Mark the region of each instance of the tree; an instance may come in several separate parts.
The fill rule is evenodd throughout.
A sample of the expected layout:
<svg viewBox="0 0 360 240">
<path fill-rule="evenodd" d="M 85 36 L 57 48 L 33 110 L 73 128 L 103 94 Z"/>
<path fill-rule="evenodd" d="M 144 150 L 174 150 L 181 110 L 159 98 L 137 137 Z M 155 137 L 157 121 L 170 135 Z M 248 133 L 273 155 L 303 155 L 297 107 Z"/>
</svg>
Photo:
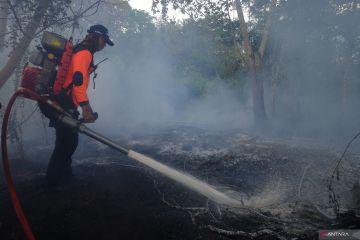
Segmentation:
<svg viewBox="0 0 360 240">
<path fill-rule="evenodd" d="M 243 8 L 240 0 L 235 0 L 235 4 L 240 24 L 240 33 L 242 37 L 243 41 L 243 47 L 246 54 L 246 58 L 249 70 L 249 74 L 252 81 L 252 92 L 254 111 L 255 120 L 263 122 L 266 121 L 266 115 L 264 101 L 264 92 L 262 79 L 259 75 L 261 72 L 261 68 L 263 63 L 264 55 L 265 50 L 268 42 L 269 36 L 269 29 L 271 24 L 271 20 L 272 12 L 276 5 L 276 0 L 271 0 L 269 8 L 265 22 L 265 25 L 261 35 L 261 42 L 258 50 L 254 51 L 253 47 L 250 43 L 249 35 L 243 12 Z"/>
<path fill-rule="evenodd" d="M 47 11 L 49 7 L 50 2 L 47 0 L 39 0 L 39 1 L 34 11 L 34 14 L 32 18 L 29 22 L 23 31 L 20 22 L 18 26 L 23 34 L 22 38 L 20 38 L 19 42 L 10 54 L 10 57 L 5 65 L 0 72 L 0 89 L 8 79 L 11 76 L 15 69 L 19 64 L 27 48 L 32 40 L 36 36 L 36 31 L 39 27 L 43 18 L 44 18 Z"/>
<path fill-rule="evenodd" d="M 161 4 L 163 16 L 167 14 L 168 6 L 172 2 L 172 7 L 176 9 L 180 8 L 183 12 L 188 14 L 192 18 L 197 18 L 209 15 L 215 15 L 219 18 L 224 18 L 230 21 L 237 21 L 231 19 L 229 16 L 229 12 L 232 4 L 234 4 L 238 15 L 239 26 L 238 30 L 239 34 L 235 34 L 242 44 L 236 44 L 240 49 L 236 50 L 239 54 L 241 64 L 245 63 L 248 68 L 248 74 L 252 84 L 252 95 L 254 116 L 256 123 L 261 124 L 266 123 L 266 114 L 264 100 L 264 93 L 263 84 L 261 76 L 262 66 L 264 53 L 266 49 L 269 36 L 269 29 L 271 25 L 271 16 L 277 2 L 276 0 L 271 1 L 270 5 L 267 4 L 267 1 L 259 3 L 255 1 L 242 1 L 248 6 L 253 7 L 249 10 L 256 10 L 258 15 L 253 15 L 259 18 L 255 24 L 261 25 L 263 29 L 260 37 L 261 41 L 258 45 L 250 40 L 250 30 L 251 30 L 245 21 L 243 11 L 243 3 L 239 0 L 232 2 L 228 0 L 222 0 L 218 1 L 210 0 L 190 1 L 192 0 L 170 1 L 165 1 L 153 0 L 153 8 L 155 12 Z"/>
<path fill-rule="evenodd" d="M 337 27 L 335 31 L 334 29 L 334 34 L 336 34 L 338 39 L 337 46 L 339 48 L 338 57 L 338 62 L 341 67 L 340 67 L 342 86 L 342 108 L 346 109 L 349 96 L 348 97 L 349 93 L 353 87 L 351 84 L 351 79 L 354 78 L 354 68 L 356 63 L 359 59 L 359 50 L 360 28 L 357 22 L 360 16 L 360 7 L 357 2 L 349 0 L 345 0 L 339 1 L 339 0 L 335 2 L 335 10 L 337 14 Z"/>
<path fill-rule="evenodd" d="M 162 40 L 166 47 L 173 56 L 174 62 L 174 66 L 176 66 L 176 76 L 182 79 L 183 83 L 189 88 L 191 93 L 195 96 L 204 96 L 216 86 L 221 81 L 231 88 L 240 83 L 239 74 L 242 73 L 243 66 L 239 64 L 239 60 L 237 53 L 234 49 L 232 30 L 233 26 L 225 19 L 219 18 L 215 15 L 208 15 L 204 17 L 196 20 L 190 19 L 185 20 L 181 24 L 173 22 L 165 22 L 159 28 L 159 34 L 163 31 Z"/>
</svg>

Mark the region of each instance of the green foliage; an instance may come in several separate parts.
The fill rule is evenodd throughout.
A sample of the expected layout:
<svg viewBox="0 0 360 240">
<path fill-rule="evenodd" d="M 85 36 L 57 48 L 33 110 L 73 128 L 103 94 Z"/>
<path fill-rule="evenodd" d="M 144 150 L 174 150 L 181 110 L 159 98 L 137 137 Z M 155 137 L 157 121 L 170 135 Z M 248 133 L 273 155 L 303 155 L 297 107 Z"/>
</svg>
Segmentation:
<svg viewBox="0 0 360 240">
<path fill-rule="evenodd" d="M 234 27 L 239 23 L 230 21 L 215 15 L 211 15 L 195 20 L 189 19 L 180 24 L 175 22 L 163 22 L 156 27 L 153 19 L 146 13 L 141 11 L 133 10 L 123 20 L 121 27 L 122 31 L 119 34 L 116 41 L 120 43 L 118 47 L 121 55 L 117 61 L 124 69 L 123 71 L 127 72 L 134 68 L 133 65 L 139 65 L 139 61 L 145 61 L 151 59 L 154 63 L 158 61 L 166 61 L 171 64 L 171 69 L 169 69 L 178 80 L 189 89 L 193 96 L 198 97 L 204 96 L 215 87 L 220 82 L 227 84 L 232 87 L 240 87 L 239 82 L 246 80 L 245 75 L 244 67 L 239 60 L 234 43 L 235 39 Z M 157 60 L 155 56 L 158 56 L 162 58 Z"/>
<path fill-rule="evenodd" d="M 359 8 L 352 8 L 348 7 L 355 1 L 322 1 L 300 0 L 285 1 L 281 0 L 277 4 L 270 31 L 269 46 L 265 52 L 262 77 L 267 84 L 272 78 L 273 67 L 279 65 L 283 89 L 296 89 L 300 93 L 313 94 L 326 91 L 330 96 L 341 95 L 341 80 L 346 68 L 345 60 L 350 58 L 351 68 L 350 67 L 351 91 L 359 91 L 360 83 L 357 79 L 360 59 L 360 33 L 358 21 L 359 17 Z M 161 6 L 181 8 L 192 17 L 180 24 L 166 21 L 155 27 L 151 19 L 144 17 L 144 22 L 148 22 L 150 31 L 142 30 L 138 33 L 134 30 L 123 34 L 122 38 L 134 43 L 134 48 L 124 49 L 130 55 L 132 51 L 139 55 L 140 49 L 147 48 L 156 49 L 160 46 L 168 53 L 174 68 L 174 74 L 186 84 L 196 96 L 203 96 L 220 81 L 243 91 L 249 85 L 247 75 L 246 63 L 237 50 L 235 44 L 241 44 L 242 39 L 239 34 L 239 22 L 229 18 L 228 11 L 232 1 L 170 1 L 154 1 L 154 6 L 160 9 Z M 265 21 L 267 1 L 248 1 L 241 2 L 250 12 L 249 32 L 251 45 L 255 51 L 259 48 Z M 136 23 L 136 14 L 132 18 Z"/>
<path fill-rule="evenodd" d="M 194 78 L 194 86 L 202 96 L 212 86 L 214 81 L 221 80 L 226 83 L 230 83 L 238 79 L 237 72 L 241 66 L 239 62 L 233 40 L 233 33 L 231 28 L 230 30 L 231 25 L 221 19 L 217 19 L 216 16 L 208 16 L 196 21 L 190 20 L 183 23 L 179 28 L 177 32 L 172 33 L 173 37 L 172 41 L 177 46 L 174 50 L 175 58 L 178 59 L 177 71 L 180 76 L 190 79 Z"/>
<path fill-rule="evenodd" d="M 161 12 L 164 19 L 166 19 L 169 6 L 170 6 L 174 9 L 180 9 L 184 13 L 188 14 L 191 18 L 195 20 L 207 16 L 211 15 L 222 16 L 222 18 L 228 15 L 228 11 L 232 3 L 232 0 L 200 0 L 196 1 L 188 0 L 153 0 L 153 12 Z"/>
</svg>

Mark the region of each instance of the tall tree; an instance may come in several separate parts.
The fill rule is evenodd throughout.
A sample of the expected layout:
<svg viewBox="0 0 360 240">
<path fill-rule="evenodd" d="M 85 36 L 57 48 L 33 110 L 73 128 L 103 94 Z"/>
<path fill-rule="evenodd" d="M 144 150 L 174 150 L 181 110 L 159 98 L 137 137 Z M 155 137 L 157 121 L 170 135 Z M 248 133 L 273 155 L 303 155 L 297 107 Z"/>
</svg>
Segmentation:
<svg viewBox="0 0 360 240">
<path fill-rule="evenodd" d="M 263 82 L 261 76 L 262 66 L 263 60 L 269 37 L 269 29 L 271 25 L 271 16 L 277 2 L 276 0 L 272 0 L 268 6 L 267 1 L 260 1 L 261 3 L 257 1 L 234 0 L 233 2 L 229 0 L 201 0 L 197 1 L 185 0 L 178 1 L 174 0 L 167 1 L 153 0 L 153 8 L 155 12 L 159 5 L 163 6 L 162 11 L 163 15 L 167 14 L 169 4 L 172 3 L 172 7 L 176 9 L 180 8 L 183 12 L 188 14 L 192 18 L 197 18 L 208 15 L 215 15 L 221 18 L 226 18 L 230 21 L 237 21 L 231 19 L 228 14 L 232 4 L 234 4 L 237 12 L 239 24 L 238 34 L 235 34 L 242 43 L 237 45 L 241 48 L 236 50 L 240 57 L 239 64 L 245 63 L 248 68 L 248 74 L 252 84 L 252 91 L 253 109 L 255 120 L 259 125 L 267 121 L 264 100 L 264 95 Z M 253 9 L 262 8 L 261 14 L 254 16 L 259 18 L 256 24 L 263 24 L 260 44 L 257 44 L 251 41 L 250 36 L 250 29 L 244 18 L 243 5 L 244 3 L 249 6 L 253 6 Z M 243 58 L 242 52 L 245 52 L 245 58 Z"/>
<path fill-rule="evenodd" d="M 341 51 L 340 52 L 341 65 L 342 93 L 342 110 L 348 109 L 346 108 L 350 92 L 353 87 L 351 85 L 351 79 L 354 78 L 354 66 L 359 53 L 360 28 L 357 20 L 360 16 L 360 5 L 355 1 L 348 0 L 344 1 L 337 1 L 335 7 L 336 5 L 337 18 L 338 22 L 336 31 L 333 33 L 339 36 L 343 39 L 342 43 L 340 47 Z"/>
<path fill-rule="evenodd" d="M 247 24 L 245 20 L 243 12 L 243 8 L 240 0 L 235 0 L 235 4 L 238 17 L 240 24 L 240 33 L 242 37 L 243 43 L 243 47 L 246 54 L 246 58 L 249 70 L 249 74 L 252 81 L 252 86 L 253 108 L 254 112 L 255 120 L 261 122 L 266 121 L 266 114 L 264 102 L 264 96 L 263 81 L 260 75 L 264 57 L 264 53 L 268 42 L 269 36 L 269 29 L 271 24 L 271 20 L 272 12 L 276 5 L 276 0 L 271 0 L 269 8 L 265 22 L 265 25 L 261 35 L 261 42 L 259 48 L 255 51 L 250 43 L 250 42 Z"/>
</svg>

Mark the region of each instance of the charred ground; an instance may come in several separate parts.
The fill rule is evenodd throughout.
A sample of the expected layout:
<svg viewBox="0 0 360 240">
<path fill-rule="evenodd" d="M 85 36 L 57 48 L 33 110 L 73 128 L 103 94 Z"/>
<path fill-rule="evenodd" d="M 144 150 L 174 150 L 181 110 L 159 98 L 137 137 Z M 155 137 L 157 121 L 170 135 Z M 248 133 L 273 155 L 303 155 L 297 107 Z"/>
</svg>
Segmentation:
<svg viewBox="0 0 360 240">
<path fill-rule="evenodd" d="M 339 156 L 339 152 L 308 142 L 302 144 L 250 136 L 238 131 L 211 131 L 189 126 L 178 126 L 145 133 L 124 133 L 112 136 L 117 142 L 206 181 L 231 196 L 240 199 L 245 204 L 240 210 L 218 205 L 149 169 L 90 139 L 83 137 L 74 159 L 74 171 L 78 179 L 71 183 L 64 183 L 58 192 L 45 194 L 41 188 L 48 158 L 51 151 L 51 146 L 36 145 L 32 150 L 26 151 L 26 160 L 13 160 L 13 171 L 23 208 L 38 239 L 317 239 L 318 229 L 359 228 L 356 211 L 351 204 L 351 187 L 359 176 L 359 157 L 355 155 L 348 156 L 341 170 L 341 181 L 335 183 L 335 188 L 340 196 L 339 200 L 344 213 L 336 218 L 328 204 L 327 181 L 334 162 Z M 1 187 L 0 218 L 0 239 L 23 239 L 24 237 L 9 199 L 7 190 L 5 186 Z"/>
</svg>

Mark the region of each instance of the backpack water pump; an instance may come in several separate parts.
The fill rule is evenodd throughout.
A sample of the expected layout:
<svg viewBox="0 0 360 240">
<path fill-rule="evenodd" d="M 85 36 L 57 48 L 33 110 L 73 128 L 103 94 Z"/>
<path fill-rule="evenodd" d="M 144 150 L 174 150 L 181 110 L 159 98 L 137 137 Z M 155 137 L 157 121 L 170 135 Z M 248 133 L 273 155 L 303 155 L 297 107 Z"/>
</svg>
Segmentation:
<svg viewBox="0 0 360 240">
<path fill-rule="evenodd" d="M 66 76 L 70 66 L 73 53 L 73 48 L 72 37 L 68 40 L 58 34 L 45 31 L 42 38 L 41 43 L 42 46 L 38 46 L 31 54 L 29 62 L 24 69 L 21 83 L 21 87 L 25 88 L 44 96 L 50 96 L 53 94 L 58 94 L 62 88 L 66 78 Z"/>
</svg>

